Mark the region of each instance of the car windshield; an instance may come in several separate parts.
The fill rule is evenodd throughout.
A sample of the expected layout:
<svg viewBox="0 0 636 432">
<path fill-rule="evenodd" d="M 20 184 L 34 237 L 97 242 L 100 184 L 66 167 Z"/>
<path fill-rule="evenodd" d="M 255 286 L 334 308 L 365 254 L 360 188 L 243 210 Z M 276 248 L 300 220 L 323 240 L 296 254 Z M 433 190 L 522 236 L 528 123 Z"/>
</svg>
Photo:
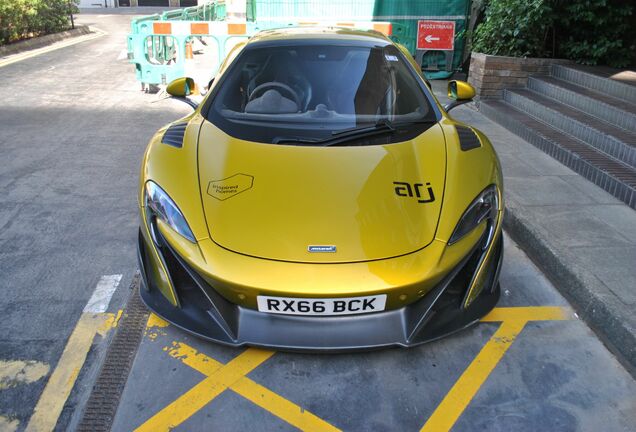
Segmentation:
<svg viewBox="0 0 636 432">
<path fill-rule="evenodd" d="M 436 122 L 436 116 L 422 86 L 396 46 L 353 46 L 324 42 L 320 44 L 249 47 L 239 56 L 215 92 L 209 113 L 209 119 L 230 135 L 246 140 L 269 143 L 302 143 L 323 142 L 338 134 L 355 135 L 358 129 L 367 131 L 377 129 L 378 125 L 389 126 L 375 137 L 347 145 L 375 144 L 403 140 L 410 130 L 411 139 L 426 124 L 430 125 Z"/>
</svg>

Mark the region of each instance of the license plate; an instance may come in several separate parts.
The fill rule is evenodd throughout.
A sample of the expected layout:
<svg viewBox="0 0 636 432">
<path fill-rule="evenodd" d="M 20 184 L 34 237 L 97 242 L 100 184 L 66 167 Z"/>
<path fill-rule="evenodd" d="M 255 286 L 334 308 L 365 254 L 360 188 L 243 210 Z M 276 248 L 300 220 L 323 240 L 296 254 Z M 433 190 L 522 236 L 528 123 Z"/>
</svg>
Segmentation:
<svg viewBox="0 0 636 432">
<path fill-rule="evenodd" d="M 386 298 L 386 294 L 360 297 L 342 298 L 324 298 L 318 299 L 263 296 L 257 296 L 258 310 L 262 312 L 279 314 L 325 316 L 358 314 L 382 311 L 385 309 Z"/>
</svg>

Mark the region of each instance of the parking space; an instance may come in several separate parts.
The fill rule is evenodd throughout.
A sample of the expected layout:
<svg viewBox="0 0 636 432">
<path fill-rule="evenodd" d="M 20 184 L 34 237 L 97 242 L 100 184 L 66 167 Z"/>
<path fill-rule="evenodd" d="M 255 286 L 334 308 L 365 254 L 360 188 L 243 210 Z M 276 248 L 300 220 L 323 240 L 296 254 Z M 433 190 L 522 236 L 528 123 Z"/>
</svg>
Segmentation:
<svg viewBox="0 0 636 432">
<path fill-rule="evenodd" d="M 274 430 L 345 431 L 390 430 L 412 431 L 533 430 L 633 430 L 636 405 L 636 387 L 631 378 L 517 246 L 508 238 L 502 278 L 503 297 L 498 307 L 475 326 L 450 337 L 410 349 L 396 349 L 355 354 L 319 355 L 276 352 L 253 348 L 235 349 L 210 343 L 189 335 L 153 315 L 149 319 L 114 420 L 113 430 L 159 431 L 164 430 Z"/>
</svg>

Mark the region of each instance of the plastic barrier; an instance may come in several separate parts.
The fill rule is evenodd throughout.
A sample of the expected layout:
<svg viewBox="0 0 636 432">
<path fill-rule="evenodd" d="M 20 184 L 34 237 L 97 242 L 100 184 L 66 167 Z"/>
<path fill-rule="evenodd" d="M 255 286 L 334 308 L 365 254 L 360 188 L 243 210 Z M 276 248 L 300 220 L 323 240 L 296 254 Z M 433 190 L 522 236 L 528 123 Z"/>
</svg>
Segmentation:
<svg viewBox="0 0 636 432">
<path fill-rule="evenodd" d="M 288 0 L 248 0 L 248 12 L 252 3 L 252 12 L 260 24 L 269 23 L 280 23 L 286 20 L 310 19 L 320 21 L 336 16 L 343 20 L 391 22 L 393 31 L 391 38 L 405 46 L 417 60 L 429 78 L 445 78 L 460 68 L 464 51 L 466 30 L 471 0 Z M 452 22 L 454 28 L 452 48 L 417 47 L 419 21 L 435 21 Z M 436 39 L 439 35 L 431 34 L 430 39 Z"/>
<path fill-rule="evenodd" d="M 321 20 L 318 22 L 309 20 L 280 21 L 270 20 L 260 23 L 253 21 L 255 13 L 254 3 L 247 1 L 247 22 L 233 22 L 223 21 L 226 17 L 225 3 L 221 2 L 166 12 L 136 19 L 131 22 L 132 31 L 127 40 L 129 61 L 135 65 L 137 80 L 141 82 L 143 90 L 152 85 L 164 85 L 177 78 L 187 76 L 194 78 L 199 85 L 205 86 L 216 73 L 227 52 L 239 42 L 263 30 L 290 26 L 307 25 L 333 26 L 375 30 L 390 36 L 392 32 L 392 26 L 390 22 L 370 21 Z"/>
<path fill-rule="evenodd" d="M 128 35 L 128 57 L 130 62 L 135 64 L 137 80 L 141 82 L 143 86 L 147 84 L 166 84 L 174 79 L 184 76 L 196 69 L 204 69 L 205 76 L 200 76 L 198 81 L 209 80 L 216 72 L 221 61 L 229 50 L 237 43 L 256 33 L 258 29 L 254 23 L 231 23 L 220 21 L 177 21 L 146 20 L 134 23 L 137 27 L 137 32 Z M 200 60 L 197 68 L 196 60 Z M 201 61 L 206 62 L 202 67 Z"/>
<path fill-rule="evenodd" d="M 199 84 L 213 76 L 226 53 L 237 41 L 251 36 L 261 30 L 297 25 L 332 25 L 379 30 L 405 46 L 417 60 L 429 78 L 446 78 L 461 66 L 470 0 L 353 0 L 346 2 L 339 0 L 246 0 L 246 22 L 238 23 L 225 22 L 227 9 L 224 0 L 218 0 L 199 6 L 169 11 L 133 20 L 131 24 L 131 33 L 128 38 L 128 59 L 135 65 L 137 78 L 143 86 L 163 84 L 197 70 Z M 437 33 L 430 26 L 447 27 L 451 25 L 452 33 Z M 453 39 L 448 46 L 435 46 L 441 37 Z M 332 20 L 334 16 L 339 17 L 337 21 Z"/>
</svg>

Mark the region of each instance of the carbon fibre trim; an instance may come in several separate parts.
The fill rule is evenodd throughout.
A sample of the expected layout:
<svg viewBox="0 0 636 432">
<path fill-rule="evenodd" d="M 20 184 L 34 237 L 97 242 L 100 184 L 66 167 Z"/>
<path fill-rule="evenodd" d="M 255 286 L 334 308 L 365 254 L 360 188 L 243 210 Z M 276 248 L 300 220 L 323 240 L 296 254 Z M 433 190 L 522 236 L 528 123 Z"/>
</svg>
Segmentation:
<svg viewBox="0 0 636 432">
<path fill-rule="evenodd" d="M 169 127 L 164 134 L 161 141 L 162 143 L 170 145 L 177 148 L 181 148 L 183 145 L 183 140 L 186 128 L 189 123 L 178 123 L 180 124 L 175 124 Z"/>
<path fill-rule="evenodd" d="M 478 137 L 473 130 L 467 127 L 461 126 L 455 126 L 459 137 L 460 146 L 461 150 L 466 151 L 478 148 L 482 145 Z"/>
</svg>

